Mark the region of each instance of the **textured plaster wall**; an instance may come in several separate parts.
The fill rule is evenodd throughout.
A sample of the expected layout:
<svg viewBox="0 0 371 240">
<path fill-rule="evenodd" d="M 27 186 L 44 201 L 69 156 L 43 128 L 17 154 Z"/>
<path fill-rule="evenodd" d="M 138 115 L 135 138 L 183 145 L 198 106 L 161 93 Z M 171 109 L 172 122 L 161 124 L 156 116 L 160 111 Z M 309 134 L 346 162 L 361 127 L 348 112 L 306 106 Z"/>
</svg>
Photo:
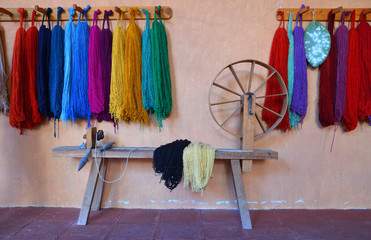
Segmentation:
<svg viewBox="0 0 371 240">
<path fill-rule="evenodd" d="M 248 58 L 268 62 L 273 34 L 279 24 L 275 19 L 275 12 L 278 7 L 300 8 L 301 1 L 268 0 L 264 1 L 219 1 L 215 0 L 193 1 L 92 1 L 78 1 L 83 7 L 88 3 L 93 6 L 168 5 L 173 9 L 173 17 L 165 23 L 168 35 L 173 99 L 173 109 L 169 118 L 164 121 L 164 128 L 160 134 L 155 121 L 141 130 L 138 123 L 121 124 L 118 133 L 114 133 L 112 123 L 96 123 L 98 129 L 104 129 L 107 141 L 115 141 L 117 145 L 129 147 L 140 146 L 156 147 L 176 139 L 187 138 L 193 141 L 203 141 L 219 148 L 240 148 L 239 140 L 220 129 L 211 118 L 208 107 L 208 97 L 209 87 L 218 71 L 231 62 Z M 370 194 L 371 190 L 371 157 L 370 141 L 371 127 L 364 123 L 359 125 L 355 131 L 348 133 L 338 130 L 336 134 L 334 149 L 330 154 L 330 147 L 334 131 L 333 127 L 322 129 L 317 119 L 318 81 L 319 72 L 308 68 L 309 107 L 302 129 L 286 133 L 275 131 L 257 140 L 254 147 L 279 151 L 279 159 L 253 163 L 253 172 L 243 174 L 250 208 L 371 208 Z M 10 127 L 8 117 L 0 113 L 0 207 L 17 206 L 40 206 L 79 207 L 82 201 L 89 171 L 92 161 L 88 163 L 81 172 L 77 172 L 78 160 L 69 158 L 52 158 L 51 148 L 64 145 L 80 145 L 85 132 L 86 120 L 73 124 L 58 123 L 58 138 L 53 138 L 53 121 L 45 122 L 32 131 L 26 131 L 21 137 L 16 129 Z M 154 175 L 150 160 L 130 160 L 126 175 L 120 182 L 105 186 L 102 201 L 103 207 L 144 208 L 236 208 L 231 170 L 228 161 L 217 161 L 214 167 L 214 175 L 203 195 L 179 187 L 171 192 L 159 183 L 159 177 Z M 18 23 L 0 22 L 0 28 L 7 61 L 7 72 L 10 73 L 13 44 Z M 368 0 L 313 1 L 304 2 L 312 7 L 328 8 L 342 6 L 349 8 L 371 7 Z M 1 7 L 32 7 L 36 4 L 43 7 L 69 6 L 77 1 L 9 1 L 1 0 Z M 124 168 L 124 160 L 110 160 L 108 179 L 112 180 L 120 176 Z M 138 21 L 139 26 L 143 30 L 145 21 Z"/>
</svg>

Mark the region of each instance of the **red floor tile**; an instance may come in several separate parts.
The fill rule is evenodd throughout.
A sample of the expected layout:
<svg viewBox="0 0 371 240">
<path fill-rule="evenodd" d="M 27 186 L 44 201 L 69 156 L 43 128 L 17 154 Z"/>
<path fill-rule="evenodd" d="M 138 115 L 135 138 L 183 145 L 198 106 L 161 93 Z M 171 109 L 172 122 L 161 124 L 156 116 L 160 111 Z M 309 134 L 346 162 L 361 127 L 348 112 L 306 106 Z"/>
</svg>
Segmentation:
<svg viewBox="0 0 371 240">
<path fill-rule="evenodd" d="M 160 222 L 171 223 L 175 223 L 173 222 L 180 223 L 196 223 L 199 216 L 199 210 L 193 209 L 171 209 L 167 210 L 162 210 L 160 217 Z"/>
<path fill-rule="evenodd" d="M 73 224 L 69 229 L 68 229 L 63 233 L 60 235 L 64 237 L 67 236 L 74 236 L 89 237 L 87 236 L 94 237 L 99 237 L 106 236 L 112 231 L 113 225 L 111 224 L 90 224 L 82 226 Z"/>
<path fill-rule="evenodd" d="M 98 211 L 92 211 L 88 220 L 88 223 L 94 223 L 99 224 L 97 223 L 109 224 L 113 224 L 117 222 L 122 212 L 122 209 L 111 208 L 109 209 L 102 209 Z M 76 217 L 76 223 L 77 221 L 78 217 L 77 219 Z"/>
<path fill-rule="evenodd" d="M 172 222 L 160 222 L 157 227 L 156 229 L 155 236 L 156 238 L 161 237 L 173 238 L 186 237 L 196 239 L 202 237 L 202 227 L 200 224 L 196 223 L 188 223 L 186 224 L 176 221 Z M 187 214 L 182 214 L 185 215 Z"/>
<path fill-rule="evenodd" d="M 118 223 L 132 223 L 147 224 L 151 224 L 157 221 L 159 217 L 161 210 L 149 209 L 144 210 L 142 209 L 124 209 L 121 213 L 119 219 L 118 218 Z"/>
<path fill-rule="evenodd" d="M 204 235 L 207 238 L 231 238 L 229 239 L 238 238 L 243 238 L 244 236 L 241 226 L 237 225 L 238 224 L 231 225 L 223 223 L 203 223 L 203 227 Z"/>
<path fill-rule="evenodd" d="M 202 222 L 211 223 L 221 223 L 236 224 L 241 225 L 241 222 L 239 212 L 236 210 L 201 210 L 200 213 L 201 220 Z"/>
<path fill-rule="evenodd" d="M 47 208 L 45 212 L 40 216 L 36 218 L 36 221 L 41 222 L 68 222 L 77 221 L 79 214 L 79 209 L 75 208 Z"/>
<path fill-rule="evenodd" d="M 150 224 L 116 224 L 110 234 L 110 236 L 115 237 L 122 237 L 141 238 L 145 238 L 150 239 L 153 237 L 155 225 L 154 223 Z"/>
<path fill-rule="evenodd" d="M 24 227 L 19 233 L 18 231 L 17 236 L 55 236 L 60 234 L 66 230 L 70 225 L 70 223 L 44 222 L 34 222 Z"/>
<path fill-rule="evenodd" d="M 58 238 L 55 236 L 44 236 L 46 237 L 40 236 L 14 236 L 6 239 L 7 240 L 55 240 Z"/>
</svg>

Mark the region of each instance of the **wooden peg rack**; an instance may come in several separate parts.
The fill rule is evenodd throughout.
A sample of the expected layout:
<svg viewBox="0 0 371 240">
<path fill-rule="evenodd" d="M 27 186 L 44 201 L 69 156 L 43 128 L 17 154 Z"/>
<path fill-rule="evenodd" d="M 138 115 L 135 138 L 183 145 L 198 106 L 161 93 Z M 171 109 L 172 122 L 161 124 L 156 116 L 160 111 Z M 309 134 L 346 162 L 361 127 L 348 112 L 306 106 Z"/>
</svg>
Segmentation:
<svg viewBox="0 0 371 240">
<path fill-rule="evenodd" d="M 109 16 L 111 20 L 118 18 L 118 14 L 115 10 L 115 7 L 91 7 L 87 12 L 87 20 L 93 20 L 95 10 L 100 9 L 102 13 L 98 15 L 98 20 L 103 20 L 105 10 L 110 11 L 108 10 L 113 10 L 113 15 Z M 7 8 L 5 9 L 13 14 L 11 16 L 1 13 L 0 14 L 0 21 L 9 22 L 15 22 L 20 20 L 20 15 L 17 11 L 17 8 Z M 131 6 L 136 7 L 140 10 L 140 14 L 137 14 L 135 17 L 136 20 L 146 20 L 146 15 L 142 12 L 142 8 L 148 10 L 150 19 L 153 19 L 154 17 L 155 6 Z M 172 17 L 172 9 L 168 6 L 161 6 L 161 18 L 166 21 Z M 69 12 L 66 10 L 72 6 L 67 7 L 63 7 L 64 11 L 60 14 L 60 21 L 69 21 Z M 35 8 L 24 8 L 26 13 L 24 17 L 24 21 L 31 21 L 32 12 Z M 52 8 L 52 12 L 50 15 L 50 21 L 57 21 L 57 8 Z M 35 21 L 42 21 L 43 14 L 38 11 L 35 17 Z M 76 20 L 78 19 L 80 13 L 77 10 L 73 19 Z M 129 19 L 129 12 L 123 13 L 124 19 Z M 131 7 L 129 6 L 118 7 L 121 8 L 125 8 L 129 9 Z M 44 8 L 45 6 L 39 6 Z M 86 7 L 85 5 L 81 7 Z"/>
<path fill-rule="evenodd" d="M 327 21 L 328 19 L 328 14 L 331 10 L 336 8 L 309 8 L 309 10 L 303 13 L 302 16 L 303 17 L 303 21 L 312 21 L 313 19 L 313 10 L 315 10 L 315 14 L 314 19 L 317 21 Z M 289 13 L 292 12 L 292 16 L 293 20 L 296 20 L 297 14 L 297 12 L 301 9 L 297 8 L 278 8 L 276 12 L 276 18 L 279 22 L 281 20 L 282 16 L 277 13 L 280 11 L 284 12 L 284 20 L 287 21 L 289 20 Z M 368 12 L 371 12 L 371 8 L 344 8 L 339 12 L 335 14 L 335 21 L 341 21 L 342 11 L 351 11 L 355 10 L 356 15 L 355 20 L 358 21 L 361 13 L 364 9 Z M 346 16 L 345 17 L 345 21 L 350 21 L 350 15 Z"/>
</svg>

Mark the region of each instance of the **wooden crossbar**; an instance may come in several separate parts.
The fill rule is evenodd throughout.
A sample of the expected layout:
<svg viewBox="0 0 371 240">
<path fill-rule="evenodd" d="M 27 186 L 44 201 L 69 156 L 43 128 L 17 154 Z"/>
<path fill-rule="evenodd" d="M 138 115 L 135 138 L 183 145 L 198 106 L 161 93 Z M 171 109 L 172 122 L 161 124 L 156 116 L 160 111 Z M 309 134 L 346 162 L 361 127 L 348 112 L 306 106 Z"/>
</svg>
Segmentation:
<svg viewBox="0 0 371 240">
<path fill-rule="evenodd" d="M 235 191 L 243 229 L 252 229 L 252 226 L 247 201 L 241 168 L 241 163 L 240 159 L 258 160 L 269 159 L 278 159 L 278 154 L 276 151 L 268 150 L 248 150 L 248 151 L 232 149 L 217 149 L 215 153 L 215 159 L 230 160 Z M 86 189 L 77 224 L 80 225 L 86 225 L 90 214 L 91 209 L 99 210 L 102 194 L 102 187 L 104 186 L 98 184 L 98 170 L 95 164 L 92 163 Z M 141 159 L 152 159 L 155 148 L 141 147 L 131 151 L 134 148 L 113 148 L 104 152 L 104 158 L 117 159 L 127 158 L 130 151 L 130 158 Z M 81 158 L 87 153 L 88 149 L 81 149 L 77 146 L 65 146 L 61 147 L 57 147 L 52 150 L 53 157 L 66 157 Z M 104 176 L 106 167 L 102 165 L 102 157 L 100 154 L 97 158 L 97 162 L 100 170 L 103 170 Z M 95 156 L 95 151 L 93 150 L 90 156 L 91 157 Z"/>
</svg>

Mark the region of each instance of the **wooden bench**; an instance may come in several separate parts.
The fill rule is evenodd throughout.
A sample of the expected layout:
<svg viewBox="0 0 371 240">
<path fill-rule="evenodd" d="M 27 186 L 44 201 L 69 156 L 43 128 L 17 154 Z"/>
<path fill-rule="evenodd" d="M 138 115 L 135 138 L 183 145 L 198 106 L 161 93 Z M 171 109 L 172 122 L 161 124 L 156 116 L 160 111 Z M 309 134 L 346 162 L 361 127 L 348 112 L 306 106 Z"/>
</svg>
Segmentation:
<svg viewBox="0 0 371 240">
<path fill-rule="evenodd" d="M 230 160 L 234 185 L 236 193 L 237 201 L 241 219 L 242 225 L 244 229 L 252 229 L 252 227 L 244 185 L 241 168 L 241 159 L 257 160 L 270 159 L 278 159 L 278 152 L 270 150 L 249 150 L 245 151 L 241 150 L 217 149 L 215 153 L 215 159 Z M 91 167 L 86 189 L 77 224 L 80 225 L 86 225 L 88 220 L 91 209 L 99 210 L 101 201 L 103 184 L 97 184 L 99 176 L 96 164 L 92 164 Z M 77 146 L 63 146 L 54 148 L 52 151 L 54 157 L 65 157 L 82 158 L 87 153 L 88 149 L 81 149 Z M 104 152 L 104 158 L 114 159 L 127 158 L 129 153 L 134 148 L 113 148 Z M 142 148 L 142 147 L 135 150 L 130 153 L 130 158 L 143 159 L 152 159 L 153 157 L 154 148 Z M 102 166 L 102 158 L 100 155 L 97 159 L 97 164 L 105 177 L 107 166 Z M 94 149 L 90 156 L 94 158 Z"/>
</svg>

